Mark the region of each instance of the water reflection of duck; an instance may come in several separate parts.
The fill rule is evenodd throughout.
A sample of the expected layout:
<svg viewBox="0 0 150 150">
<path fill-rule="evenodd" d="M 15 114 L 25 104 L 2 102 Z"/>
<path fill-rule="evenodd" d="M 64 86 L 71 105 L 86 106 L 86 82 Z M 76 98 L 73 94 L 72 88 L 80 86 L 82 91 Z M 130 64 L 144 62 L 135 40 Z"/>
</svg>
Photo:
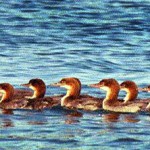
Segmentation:
<svg viewBox="0 0 150 150">
<path fill-rule="evenodd" d="M 79 79 L 78 78 L 70 77 L 71 78 L 66 78 L 60 79 L 62 80 L 57 83 L 51 84 L 54 86 L 62 87 L 67 89 L 67 91 L 66 95 L 61 98 L 61 106 L 64 106 L 68 108 L 82 109 L 87 110 L 92 110 L 92 111 L 100 109 L 102 106 L 102 99 L 97 98 L 87 95 L 80 95 L 81 91 L 81 83 Z"/>
<path fill-rule="evenodd" d="M 141 121 L 137 118 L 137 114 L 121 114 L 113 112 L 113 113 L 102 114 L 102 120 L 107 123 L 116 122 L 121 122 L 119 121 L 123 122 L 121 121 L 125 122 L 134 123 Z"/>
<path fill-rule="evenodd" d="M 24 90 L 14 90 L 13 86 L 12 85 L 8 83 L 4 83 L 0 84 L 0 92 L 4 95 L 2 95 L 0 107 L 4 109 L 17 109 L 21 108 L 26 109 L 38 109 L 50 108 L 52 107 L 60 104 L 60 96 L 46 97 L 44 97 L 46 91 L 46 87 L 44 82 L 40 79 L 33 79 L 29 81 L 30 82 L 26 84 L 22 84 L 22 86 L 28 87 L 32 89 L 34 91 L 32 96 L 32 92 Z"/>
<path fill-rule="evenodd" d="M 79 123 L 79 121 L 80 123 L 79 118 L 83 117 L 83 114 L 81 112 L 75 111 L 76 112 L 72 112 L 66 115 L 65 124 L 70 124 Z"/>
<path fill-rule="evenodd" d="M 140 106 L 143 104 L 139 103 L 138 104 L 134 103 L 129 103 L 131 104 L 121 102 L 117 99 L 118 97 L 118 96 L 120 89 L 119 83 L 114 79 L 105 79 L 101 80 L 99 83 L 95 84 L 92 84 L 91 87 L 94 87 L 102 89 L 106 91 L 107 92 L 106 95 L 105 100 L 104 98 L 102 106 L 104 110 L 106 110 L 116 112 L 130 112 L 132 113 L 140 111 Z"/>
</svg>

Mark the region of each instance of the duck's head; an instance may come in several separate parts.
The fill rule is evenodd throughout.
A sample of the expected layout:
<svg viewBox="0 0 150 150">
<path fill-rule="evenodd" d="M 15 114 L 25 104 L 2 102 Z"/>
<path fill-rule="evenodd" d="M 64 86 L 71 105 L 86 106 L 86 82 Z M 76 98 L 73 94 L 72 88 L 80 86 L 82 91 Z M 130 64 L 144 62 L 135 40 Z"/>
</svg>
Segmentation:
<svg viewBox="0 0 150 150">
<path fill-rule="evenodd" d="M 33 90 L 34 92 L 33 96 L 31 97 L 27 97 L 31 99 L 38 98 L 43 98 L 46 92 L 46 86 L 43 80 L 41 79 L 35 78 L 37 79 L 31 79 L 28 83 L 24 84 L 21 85 L 29 88 Z"/>
<path fill-rule="evenodd" d="M 124 103 L 129 102 L 127 101 L 132 101 L 136 99 L 138 94 L 138 88 L 135 82 L 131 81 L 125 81 L 120 84 L 120 89 L 126 91 L 127 93 L 125 98 L 123 99 L 125 100 Z"/>
<path fill-rule="evenodd" d="M 78 78 L 70 77 L 69 78 L 65 78 L 61 79 L 58 83 L 50 84 L 53 86 L 57 86 L 62 87 L 68 90 L 67 91 L 67 92 L 65 96 L 61 98 L 61 106 L 66 106 L 68 105 L 70 100 L 72 101 L 74 99 L 79 98 L 81 90 L 81 83 L 79 79 Z"/>
<path fill-rule="evenodd" d="M 2 97 L 0 102 L 11 100 L 14 94 L 14 89 L 12 85 L 8 83 L 1 83 L 0 86 L 0 93 L 2 93 Z"/>
<path fill-rule="evenodd" d="M 104 90 L 107 91 L 115 89 L 118 90 L 120 89 L 118 82 L 114 79 L 110 78 L 106 79 L 104 79 L 100 81 L 100 82 L 95 84 L 91 84 L 90 87 L 99 88 Z"/>
<path fill-rule="evenodd" d="M 90 87 L 99 88 L 105 90 L 107 92 L 106 97 L 105 99 L 114 100 L 116 100 L 120 89 L 119 83 L 114 79 L 112 78 L 107 78 L 109 79 L 104 79 L 100 81 L 100 82 L 95 84 L 91 84 Z"/>
<path fill-rule="evenodd" d="M 66 89 L 67 89 L 67 94 L 66 95 L 70 97 L 70 96 L 74 98 L 76 98 L 80 96 L 81 88 L 81 83 L 79 79 L 78 78 L 71 77 L 67 78 L 63 78 L 58 82 L 50 85 L 55 86 L 57 86 L 62 87 Z"/>
</svg>

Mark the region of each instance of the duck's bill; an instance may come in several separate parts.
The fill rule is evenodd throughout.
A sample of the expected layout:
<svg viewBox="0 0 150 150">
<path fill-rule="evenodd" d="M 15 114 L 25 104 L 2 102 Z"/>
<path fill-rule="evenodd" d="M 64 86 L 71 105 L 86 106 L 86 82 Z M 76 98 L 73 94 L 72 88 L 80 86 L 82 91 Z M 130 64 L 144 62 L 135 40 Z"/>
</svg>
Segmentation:
<svg viewBox="0 0 150 150">
<path fill-rule="evenodd" d="M 150 92 L 150 88 L 149 87 L 145 87 L 143 88 L 138 88 L 138 91 L 149 92 Z"/>
<path fill-rule="evenodd" d="M 61 83 L 57 82 L 58 83 L 53 83 L 49 85 L 51 86 L 60 87 L 61 85 Z"/>
<path fill-rule="evenodd" d="M 28 87 L 31 85 L 28 83 L 25 84 L 21 84 L 21 86 Z"/>
<path fill-rule="evenodd" d="M 89 87 L 98 88 L 100 88 L 102 86 L 98 83 L 94 83 L 96 84 L 90 84 Z"/>
</svg>

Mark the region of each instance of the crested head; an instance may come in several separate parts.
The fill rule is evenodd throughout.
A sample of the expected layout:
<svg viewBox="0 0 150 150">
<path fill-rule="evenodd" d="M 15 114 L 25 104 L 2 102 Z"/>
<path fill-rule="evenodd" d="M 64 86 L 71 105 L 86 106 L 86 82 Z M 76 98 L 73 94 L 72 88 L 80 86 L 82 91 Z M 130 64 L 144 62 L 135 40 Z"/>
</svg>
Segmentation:
<svg viewBox="0 0 150 150">
<path fill-rule="evenodd" d="M 29 98 L 43 98 L 45 94 L 46 90 L 46 86 L 43 80 L 41 79 L 35 78 L 37 79 L 31 79 L 27 84 L 23 84 L 21 85 L 29 88 L 33 90 L 34 92 L 33 96 Z"/>
<path fill-rule="evenodd" d="M 37 79 L 31 79 L 28 84 L 29 84 L 29 87 L 33 88 L 31 87 L 35 88 L 39 88 L 38 87 L 42 88 L 45 87 L 45 84 L 43 80 L 41 79 L 35 78 Z"/>
<path fill-rule="evenodd" d="M 80 96 L 81 88 L 81 83 L 79 79 L 74 77 L 70 77 L 66 78 L 62 78 L 58 83 L 51 84 L 54 86 L 57 86 L 62 87 L 67 89 L 67 93 L 66 94 L 61 100 L 61 104 L 62 106 L 67 105 L 64 103 L 68 100 L 66 99 L 74 99 L 79 97 Z"/>
<path fill-rule="evenodd" d="M 75 88 L 76 89 L 81 89 L 81 83 L 79 79 L 77 78 L 71 77 L 69 78 L 63 78 L 59 81 L 61 82 L 58 82 L 59 86 L 62 87 L 66 88 L 67 89 Z"/>
<path fill-rule="evenodd" d="M 133 89 L 138 91 L 138 88 L 135 82 L 131 81 L 125 81 L 121 83 L 120 86 L 121 90 L 128 91 L 129 90 L 133 90 Z"/>
<path fill-rule="evenodd" d="M 119 90 L 120 88 L 118 83 L 115 79 L 111 78 L 107 78 L 109 79 L 103 79 L 98 83 L 89 85 L 92 87 L 94 87 L 102 89 L 107 91 L 112 89 Z"/>
<path fill-rule="evenodd" d="M 138 88 L 135 82 L 131 81 L 125 81 L 120 84 L 120 89 L 126 91 L 127 93 L 126 97 L 124 98 L 125 102 L 125 103 L 129 101 L 132 101 L 136 99 L 138 94 Z"/>
<path fill-rule="evenodd" d="M 3 95 L 1 99 L 1 103 L 3 101 L 11 100 L 14 94 L 14 89 L 12 85 L 8 83 L 1 83 L 0 86 L 0 93 L 4 94 Z"/>
<path fill-rule="evenodd" d="M 115 88 L 113 87 L 119 88 L 119 84 L 118 83 L 115 79 L 111 78 L 107 79 L 104 79 L 99 82 L 99 83 L 102 89 L 102 87 Z"/>
<path fill-rule="evenodd" d="M 111 101 L 109 100 L 114 101 L 118 100 L 117 99 L 120 88 L 119 84 L 116 80 L 112 78 L 107 78 L 109 79 L 103 79 L 98 83 L 89 85 L 92 87 L 99 88 L 105 90 L 107 92 L 106 96 L 105 101 Z"/>
</svg>

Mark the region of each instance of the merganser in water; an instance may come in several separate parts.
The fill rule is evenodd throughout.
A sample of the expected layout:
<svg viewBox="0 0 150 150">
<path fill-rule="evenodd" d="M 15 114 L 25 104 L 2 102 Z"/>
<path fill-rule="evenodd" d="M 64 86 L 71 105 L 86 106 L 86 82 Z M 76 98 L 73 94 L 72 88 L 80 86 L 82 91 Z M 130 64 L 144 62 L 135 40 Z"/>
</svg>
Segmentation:
<svg viewBox="0 0 150 150">
<path fill-rule="evenodd" d="M 7 83 L 1 83 L 0 86 L 0 92 L 2 95 L 0 102 L 0 108 L 7 109 L 13 109 L 20 108 L 26 104 L 26 100 L 22 97 L 24 97 L 24 94 L 25 93 L 26 94 L 30 94 L 30 92 L 25 91 L 24 93 L 23 92 L 22 90 L 15 90 L 13 86 L 11 84 Z"/>
<path fill-rule="evenodd" d="M 138 87 L 135 82 L 131 81 L 124 81 L 124 82 L 120 84 L 120 89 L 125 91 L 127 92 L 126 96 L 124 100 L 125 100 L 124 103 L 132 104 L 133 103 L 140 106 L 141 110 L 141 111 L 145 111 L 149 108 L 145 107 L 148 105 L 149 101 L 148 99 L 137 99 L 139 89 L 140 90 L 142 89 L 140 88 L 138 88 Z M 146 87 L 145 89 L 142 90 L 146 91 Z"/>
<path fill-rule="evenodd" d="M 136 99 L 138 95 L 138 88 L 135 82 L 131 81 L 125 81 L 120 84 L 120 89 L 126 91 L 127 93 L 125 98 L 124 99 L 124 103 L 125 103 L 136 100 Z"/>
<path fill-rule="evenodd" d="M 2 93 L 2 97 L 0 102 L 0 108 L 7 109 L 33 109 L 40 110 L 46 108 L 50 108 L 54 106 L 59 105 L 60 103 L 61 96 L 44 97 L 46 91 L 46 87 L 44 82 L 40 79 L 33 79 L 29 81 L 29 83 L 21 85 L 23 86 L 31 88 L 34 92 L 32 96 L 32 92 L 24 90 L 15 90 L 13 86 L 12 85 L 8 83 L 4 83 L 0 84 L 0 93 Z"/>
<path fill-rule="evenodd" d="M 29 107 L 33 106 L 31 107 L 34 109 L 39 109 L 50 108 L 54 106 L 56 106 L 60 104 L 60 100 L 61 96 L 60 96 L 44 97 L 44 96 L 46 92 L 46 86 L 43 80 L 41 79 L 32 79 L 28 82 L 30 83 L 23 84 L 21 85 L 27 87 L 33 90 L 34 91 L 32 96 L 26 96 L 25 98 L 29 99 L 29 102 L 27 106 L 24 107 L 30 106 Z"/>
<path fill-rule="evenodd" d="M 26 98 L 30 99 L 43 98 L 46 92 L 46 86 L 43 80 L 39 79 L 32 79 L 28 82 L 30 83 L 22 84 L 20 85 L 23 86 L 24 86 L 29 88 L 33 90 L 34 92 L 32 96 L 26 96 Z"/>
<path fill-rule="evenodd" d="M 90 85 L 92 87 L 99 88 L 105 90 L 107 92 L 106 95 L 105 100 L 104 98 L 102 106 L 104 110 L 105 110 L 116 112 L 128 112 L 132 113 L 140 111 L 140 108 L 141 104 L 137 104 L 133 103 L 132 104 L 128 104 L 121 102 L 117 99 L 118 97 L 118 96 L 120 89 L 119 83 L 114 79 L 104 79 L 102 80 L 98 83 Z"/>
<path fill-rule="evenodd" d="M 14 95 L 14 91 L 15 91 L 12 85 L 8 83 L 1 83 L 0 86 L 0 92 L 2 95 L 2 99 L 1 97 L 0 103 L 2 103 L 2 102 L 11 100 L 11 99 Z"/>
<path fill-rule="evenodd" d="M 62 80 L 57 83 L 51 84 L 51 85 L 65 88 L 66 90 L 67 88 L 67 91 L 66 95 L 61 98 L 61 106 L 64 106 L 68 108 L 89 110 L 93 110 L 92 111 L 100 109 L 102 106 L 102 99 L 97 98 L 87 95 L 80 95 L 81 91 L 81 83 L 79 79 L 78 78 L 70 77 L 69 78 L 65 78 L 61 79 Z"/>
</svg>

